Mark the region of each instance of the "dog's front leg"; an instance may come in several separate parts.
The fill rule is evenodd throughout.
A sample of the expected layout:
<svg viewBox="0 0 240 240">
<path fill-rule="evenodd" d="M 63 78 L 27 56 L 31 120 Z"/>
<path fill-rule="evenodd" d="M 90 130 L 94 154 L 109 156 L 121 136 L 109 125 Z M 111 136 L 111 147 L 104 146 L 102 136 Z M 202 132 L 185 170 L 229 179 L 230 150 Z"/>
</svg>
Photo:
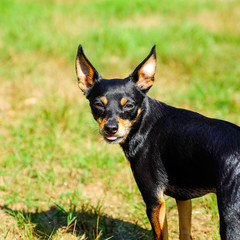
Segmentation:
<svg viewBox="0 0 240 240">
<path fill-rule="evenodd" d="M 191 225 L 192 207 L 191 200 L 179 201 L 181 200 L 176 200 L 177 204 L 179 219 L 179 239 L 182 240 L 192 240 L 191 233 Z"/>
<path fill-rule="evenodd" d="M 154 235 L 154 240 L 168 240 L 168 229 L 167 225 L 166 208 L 166 204 L 164 198 L 161 198 L 157 203 L 153 205 L 147 206 L 147 214 L 152 226 L 153 231 Z"/>
</svg>

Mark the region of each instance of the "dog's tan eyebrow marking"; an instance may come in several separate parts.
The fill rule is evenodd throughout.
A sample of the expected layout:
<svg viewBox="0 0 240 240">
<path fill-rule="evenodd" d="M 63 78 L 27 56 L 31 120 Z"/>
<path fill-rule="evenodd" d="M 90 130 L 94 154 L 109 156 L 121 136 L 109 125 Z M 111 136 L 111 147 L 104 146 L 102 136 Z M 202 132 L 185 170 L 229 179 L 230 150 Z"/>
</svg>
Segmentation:
<svg viewBox="0 0 240 240">
<path fill-rule="evenodd" d="M 106 97 L 101 97 L 100 99 L 104 105 L 107 105 L 108 101 Z"/>
<path fill-rule="evenodd" d="M 126 98 L 122 98 L 120 101 L 120 102 L 122 106 L 125 105 L 128 100 Z"/>
</svg>

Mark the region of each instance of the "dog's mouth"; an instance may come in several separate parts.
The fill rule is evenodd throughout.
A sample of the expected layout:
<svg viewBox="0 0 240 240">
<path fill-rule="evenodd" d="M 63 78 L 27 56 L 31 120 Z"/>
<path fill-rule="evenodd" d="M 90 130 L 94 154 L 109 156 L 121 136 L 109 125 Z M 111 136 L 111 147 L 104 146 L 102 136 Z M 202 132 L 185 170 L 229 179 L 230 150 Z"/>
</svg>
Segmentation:
<svg viewBox="0 0 240 240">
<path fill-rule="evenodd" d="M 107 141 L 109 143 L 121 143 L 122 142 L 124 138 L 120 136 L 114 136 L 116 135 L 112 136 L 111 135 L 109 136 L 103 136 L 105 141 Z"/>
</svg>

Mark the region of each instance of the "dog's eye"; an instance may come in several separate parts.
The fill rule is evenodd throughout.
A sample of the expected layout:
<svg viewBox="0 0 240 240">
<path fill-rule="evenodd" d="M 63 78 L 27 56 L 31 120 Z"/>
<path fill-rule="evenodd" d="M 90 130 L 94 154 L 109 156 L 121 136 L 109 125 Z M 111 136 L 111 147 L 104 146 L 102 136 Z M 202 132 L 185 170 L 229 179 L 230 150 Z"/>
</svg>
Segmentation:
<svg viewBox="0 0 240 240">
<path fill-rule="evenodd" d="M 124 108 L 128 110 L 130 110 L 134 108 L 134 105 L 130 103 L 128 103 L 124 105 Z"/>
<path fill-rule="evenodd" d="M 103 108 L 103 104 L 100 102 L 95 102 L 94 105 L 94 107 L 99 108 Z"/>
</svg>

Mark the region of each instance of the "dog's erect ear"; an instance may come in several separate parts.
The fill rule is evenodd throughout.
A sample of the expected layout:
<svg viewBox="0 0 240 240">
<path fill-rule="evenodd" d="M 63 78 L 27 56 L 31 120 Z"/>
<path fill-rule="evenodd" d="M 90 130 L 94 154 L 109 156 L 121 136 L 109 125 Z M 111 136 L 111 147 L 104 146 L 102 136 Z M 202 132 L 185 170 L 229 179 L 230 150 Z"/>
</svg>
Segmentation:
<svg viewBox="0 0 240 240">
<path fill-rule="evenodd" d="M 78 79 L 78 84 L 80 89 L 86 94 L 87 94 L 88 90 L 93 86 L 95 81 L 100 79 L 101 77 L 89 61 L 86 57 L 83 51 L 83 49 L 81 45 L 79 45 L 77 54 L 75 66 L 76 68 L 76 72 Z"/>
<path fill-rule="evenodd" d="M 136 84 L 138 88 L 144 92 L 146 92 L 150 89 L 154 82 L 154 78 L 156 67 L 156 45 L 154 45 L 150 53 L 143 61 L 143 62 L 138 65 L 138 66 L 130 76 L 130 77 Z"/>
</svg>

